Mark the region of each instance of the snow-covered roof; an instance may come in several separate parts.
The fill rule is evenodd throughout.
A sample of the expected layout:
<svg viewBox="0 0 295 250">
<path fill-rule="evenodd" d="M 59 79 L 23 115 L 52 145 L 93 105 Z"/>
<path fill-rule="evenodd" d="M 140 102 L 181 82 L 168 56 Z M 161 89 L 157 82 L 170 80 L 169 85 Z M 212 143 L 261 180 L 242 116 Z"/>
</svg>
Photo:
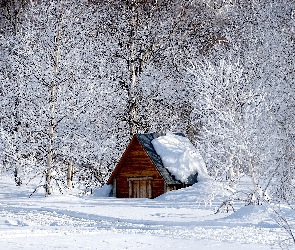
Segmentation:
<svg viewBox="0 0 295 250">
<path fill-rule="evenodd" d="M 153 140 L 151 142 L 156 152 L 160 157 L 163 165 L 175 178 L 183 183 L 192 184 L 197 182 L 197 175 L 199 180 L 207 179 L 208 177 L 206 166 L 204 162 L 202 157 L 198 151 L 189 140 L 183 134 L 179 134 L 167 133 L 167 134 L 156 138 Z"/>
<path fill-rule="evenodd" d="M 207 175 L 205 164 L 197 150 L 185 136 L 184 134 L 180 133 L 174 133 L 176 134 L 168 133 L 167 135 L 158 133 L 152 133 L 150 134 L 137 134 L 136 136 L 145 150 L 168 185 L 183 184 L 181 183 L 189 184 L 193 184 L 197 182 L 197 176 L 202 177 Z"/>
<path fill-rule="evenodd" d="M 136 134 L 136 136 L 139 141 L 150 158 L 165 181 L 168 185 L 172 185 L 181 184 L 183 183 L 178 180 L 171 174 L 169 172 L 164 166 L 160 157 L 155 150 L 152 144 L 152 141 L 157 138 L 164 134 L 156 133 L 151 133 L 149 134 Z M 182 134 L 182 136 L 186 136 L 184 135 Z"/>
</svg>

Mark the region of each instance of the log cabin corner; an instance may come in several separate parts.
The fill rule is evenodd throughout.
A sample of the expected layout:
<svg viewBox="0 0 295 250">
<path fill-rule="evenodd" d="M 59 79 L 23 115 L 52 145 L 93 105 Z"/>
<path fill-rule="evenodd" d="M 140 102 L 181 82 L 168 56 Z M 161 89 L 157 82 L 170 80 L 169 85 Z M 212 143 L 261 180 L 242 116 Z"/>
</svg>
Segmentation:
<svg viewBox="0 0 295 250">
<path fill-rule="evenodd" d="M 134 135 L 106 184 L 113 185 L 113 196 L 119 198 L 154 198 L 168 191 L 174 190 L 192 185 L 197 182 L 197 177 L 198 173 L 191 175 L 186 183 L 183 183 L 175 178 L 163 165 L 160 157 L 156 152 L 151 142 L 156 138 L 163 135 L 159 133 L 153 133 L 149 134 L 138 134 Z M 181 132 L 176 135 L 185 136 Z"/>
</svg>

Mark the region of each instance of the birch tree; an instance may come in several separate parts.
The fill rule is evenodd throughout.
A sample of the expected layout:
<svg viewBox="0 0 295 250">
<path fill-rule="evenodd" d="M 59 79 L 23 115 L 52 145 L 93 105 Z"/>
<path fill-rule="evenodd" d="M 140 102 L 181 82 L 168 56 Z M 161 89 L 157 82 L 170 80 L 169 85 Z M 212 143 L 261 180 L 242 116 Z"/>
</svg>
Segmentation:
<svg viewBox="0 0 295 250">
<path fill-rule="evenodd" d="M 110 116 L 110 110 L 114 109 L 109 105 L 116 99 L 115 94 L 106 95 L 113 91 L 101 79 L 103 72 L 98 69 L 103 62 L 99 63 L 90 51 L 97 55 L 102 51 L 98 47 L 92 32 L 91 22 L 93 22 L 91 14 L 83 3 L 72 4 L 61 1 L 37 4 L 32 4 L 26 13 L 25 21 L 22 23 L 17 44 L 8 48 L 14 52 L 13 58 L 8 63 L 3 62 L 7 67 L 2 74 L 7 93 L 13 93 L 15 88 L 4 74 L 11 72 L 10 68 L 13 64 L 20 72 L 20 91 L 22 98 L 19 108 L 22 125 L 19 136 L 15 141 L 15 145 L 19 145 L 22 150 L 21 154 L 32 157 L 32 167 L 22 169 L 23 173 L 27 172 L 28 177 L 41 177 L 40 187 L 44 187 L 48 196 L 52 191 L 52 186 L 56 184 L 62 191 L 66 184 L 68 164 L 72 162 L 75 166 L 75 172 L 80 175 L 85 168 L 81 166 L 86 163 L 99 171 L 100 165 L 107 168 L 100 157 L 105 157 L 105 161 L 111 157 L 106 154 L 113 143 L 113 136 L 106 134 L 110 128 L 117 129 L 106 117 Z M 3 138 L 5 143 L 9 142 L 8 137 Z M 5 121 L 9 121 L 9 117 L 1 113 L 5 116 Z M 122 106 L 118 100 L 118 107 Z M 11 46 L 13 38 L 9 42 Z M 88 26 L 85 27 L 85 20 Z M 104 98 L 102 103 L 100 98 Z M 104 119 L 107 124 L 103 124 Z M 105 174 L 109 171 L 105 169 Z M 7 107 L 11 106 L 8 102 Z"/>
<path fill-rule="evenodd" d="M 2 94 L 5 101 L 3 104 L 5 108 L 2 111 L 2 115 L 3 131 L 2 129 L 3 140 L 9 141 L 8 151 L 6 148 L 3 162 L 6 168 L 12 163 L 14 165 L 13 170 L 16 185 L 22 185 L 21 174 L 21 169 L 24 162 L 24 157 L 26 157 L 21 151 L 20 145 L 17 142 L 21 136 L 20 133 L 22 124 L 20 112 L 20 108 L 22 99 L 21 95 L 20 86 L 21 71 L 14 60 L 15 58 L 14 50 L 10 47 L 19 47 L 19 26 L 22 21 L 24 12 L 28 2 L 24 0 L 19 1 L 15 0 L 16 1 L 2 1 L 0 8 L 0 27 L 1 33 L 0 38 L 1 40 L 0 45 L 2 53 L 1 60 L 1 70 Z"/>
<path fill-rule="evenodd" d="M 121 85 L 127 96 L 128 105 L 126 109 L 126 117 L 129 127 L 130 135 L 140 132 L 147 132 L 151 127 L 144 112 L 146 106 L 150 106 L 149 103 L 150 99 L 144 100 L 141 95 L 149 81 L 157 80 L 150 74 L 161 75 L 161 79 L 179 84 L 178 80 L 181 78 L 176 69 L 184 56 L 200 54 L 201 49 L 210 35 L 214 37 L 213 31 L 209 29 L 213 19 L 205 4 L 201 1 L 195 3 L 179 1 L 158 1 L 150 0 L 146 1 L 130 0 L 126 1 L 94 1 L 102 13 L 99 18 L 99 26 L 98 31 L 108 36 L 113 43 L 111 58 L 109 59 L 111 66 L 115 71 L 114 75 Z M 166 83 L 158 81 L 158 86 Z M 195 44 L 200 49 L 194 49 Z"/>
<path fill-rule="evenodd" d="M 289 126 L 292 122 L 294 115 L 291 110 L 293 105 L 293 91 L 289 86 L 293 83 L 294 65 L 290 56 L 294 51 L 292 39 L 293 35 L 292 31 L 293 21 L 291 16 L 293 3 L 284 4 L 270 1 L 263 1 L 250 4 L 244 2 L 233 4 L 227 9 L 228 13 L 235 14 L 228 21 L 234 29 L 227 29 L 228 51 L 215 51 L 206 59 L 211 60 L 211 64 L 198 64 L 196 72 L 190 81 L 196 76 L 195 84 L 200 87 L 200 103 L 196 102 L 196 108 L 193 113 L 196 122 L 195 126 L 199 127 L 202 133 L 203 144 L 208 166 L 212 167 L 213 172 L 226 176 L 231 180 L 237 170 L 251 176 L 253 184 L 254 203 L 259 203 L 270 196 L 274 199 L 285 199 L 286 195 L 290 199 L 294 193 L 286 187 L 285 183 L 293 183 L 294 177 L 291 170 L 293 165 L 293 153 L 290 148 L 293 131 Z M 219 64 L 220 57 L 227 58 L 229 65 L 225 67 Z M 241 72 L 230 73 L 237 65 L 241 66 Z M 290 145 L 287 151 L 286 144 Z M 233 166 L 235 171 L 230 171 Z M 249 39 L 243 39 L 246 35 Z"/>
<path fill-rule="evenodd" d="M 10 33 L 14 35 L 17 35 L 19 28 L 20 21 L 23 13 L 29 1 L 27 0 L 3 0 L 1 1 L 0 2 L 0 18 L 1 16 L 0 23 L 0 30 L 4 33 Z"/>
</svg>

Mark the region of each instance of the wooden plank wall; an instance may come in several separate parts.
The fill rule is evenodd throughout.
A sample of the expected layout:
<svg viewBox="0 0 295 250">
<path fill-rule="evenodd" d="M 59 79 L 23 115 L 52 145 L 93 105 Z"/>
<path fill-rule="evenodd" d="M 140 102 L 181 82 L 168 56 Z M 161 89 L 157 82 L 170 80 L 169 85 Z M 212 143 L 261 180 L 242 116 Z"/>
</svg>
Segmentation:
<svg viewBox="0 0 295 250">
<path fill-rule="evenodd" d="M 152 183 L 152 198 L 156 197 L 164 193 L 164 181 L 162 177 L 157 170 L 153 163 L 150 159 L 137 139 L 136 139 L 131 146 L 129 153 L 125 158 L 116 176 L 116 188 L 117 186 L 116 195 L 119 198 L 129 198 L 129 185 L 128 178 L 132 178 L 151 177 L 153 178 Z"/>
</svg>

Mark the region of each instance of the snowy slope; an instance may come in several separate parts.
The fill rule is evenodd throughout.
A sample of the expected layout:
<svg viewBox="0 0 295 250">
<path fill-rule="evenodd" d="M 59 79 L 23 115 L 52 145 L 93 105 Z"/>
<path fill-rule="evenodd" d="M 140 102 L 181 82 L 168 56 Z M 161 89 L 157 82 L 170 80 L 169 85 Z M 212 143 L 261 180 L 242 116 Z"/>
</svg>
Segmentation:
<svg viewBox="0 0 295 250">
<path fill-rule="evenodd" d="M 153 200 L 145 199 L 130 199 L 100 198 L 96 196 L 80 197 L 69 193 L 63 195 L 55 194 L 45 199 L 40 193 L 28 198 L 31 188 L 30 186 L 16 187 L 12 180 L 2 177 L 0 181 L 0 249 L 116 249 L 221 249 L 280 249 L 280 244 L 286 246 L 290 243 L 285 232 L 274 221 L 267 207 L 251 207 L 243 208 L 234 213 L 228 213 L 214 214 L 214 208 L 226 195 L 221 186 L 215 189 L 204 182 L 199 186 L 195 185 L 189 188 L 170 192 Z M 216 189 L 215 196 L 211 199 L 211 203 L 205 204 L 203 200 L 195 201 L 205 188 L 209 192 Z M 289 211 L 288 218 L 294 218 L 294 214 Z M 295 222 L 290 220 L 293 227 Z"/>
</svg>

